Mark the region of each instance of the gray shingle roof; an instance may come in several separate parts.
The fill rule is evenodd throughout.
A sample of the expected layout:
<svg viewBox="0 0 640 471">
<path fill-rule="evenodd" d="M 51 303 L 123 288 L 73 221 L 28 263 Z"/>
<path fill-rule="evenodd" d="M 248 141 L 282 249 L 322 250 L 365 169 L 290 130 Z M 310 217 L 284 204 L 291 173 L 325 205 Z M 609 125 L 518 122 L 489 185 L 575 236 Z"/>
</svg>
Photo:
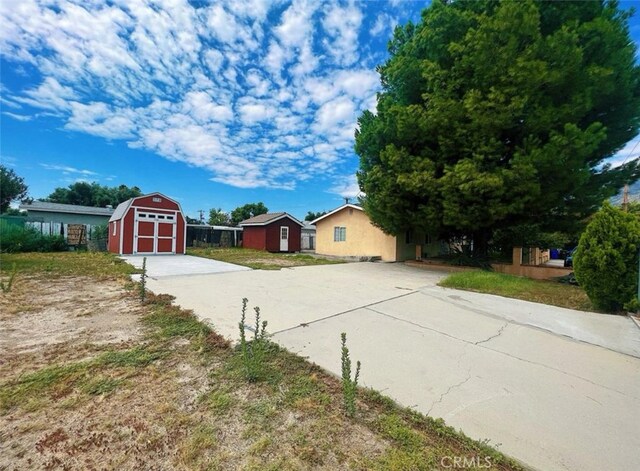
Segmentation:
<svg viewBox="0 0 640 471">
<path fill-rule="evenodd" d="M 133 200 L 133 198 L 131 198 L 119 204 L 111 216 L 109 222 L 115 221 L 121 219 L 125 214 L 130 205 Z"/>
<path fill-rule="evenodd" d="M 268 213 L 260 215 L 255 216 L 240 222 L 239 224 L 240 226 L 249 225 L 266 225 L 281 218 L 285 217 L 289 218 L 298 224 L 304 225 L 286 212 L 277 212 L 275 213 Z"/>
<path fill-rule="evenodd" d="M 19 209 L 31 212 L 51 212 L 89 215 L 110 216 L 114 213 L 114 209 L 110 208 L 95 207 L 76 205 L 65 204 L 36 201 L 31 202 L 33 203 L 19 205 Z"/>
<path fill-rule="evenodd" d="M 285 212 L 277 212 L 275 213 L 269 213 L 258 215 L 242 221 L 239 223 L 240 225 L 247 224 L 262 224 L 267 223 L 272 220 L 280 217 L 286 214 Z"/>
</svg>

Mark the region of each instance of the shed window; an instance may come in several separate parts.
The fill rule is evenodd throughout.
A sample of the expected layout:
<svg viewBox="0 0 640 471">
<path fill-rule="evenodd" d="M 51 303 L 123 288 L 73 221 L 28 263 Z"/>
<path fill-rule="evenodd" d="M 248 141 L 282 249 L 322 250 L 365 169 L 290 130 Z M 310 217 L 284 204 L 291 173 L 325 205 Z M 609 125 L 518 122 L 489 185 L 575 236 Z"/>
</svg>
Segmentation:
<svg viewBox="0 0 640 471">
<path fill-rule="evenodd" d="M 115 236 L 116 236 L 116 224 L 117 224 L 114 220 L 113 225 L 113 231 L 112 235 Z"/>
<path fill-rule="evenodd" d="M 334 228 L 334 240 L 335 242 L 346 241 L 346 227 L 336 226 Z"/>
</svg>

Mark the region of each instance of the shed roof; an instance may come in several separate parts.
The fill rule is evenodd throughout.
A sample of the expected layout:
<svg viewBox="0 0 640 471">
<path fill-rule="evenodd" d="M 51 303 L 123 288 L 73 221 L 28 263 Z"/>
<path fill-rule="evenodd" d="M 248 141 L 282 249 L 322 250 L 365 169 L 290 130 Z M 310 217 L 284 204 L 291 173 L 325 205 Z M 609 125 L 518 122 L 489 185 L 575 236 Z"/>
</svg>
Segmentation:
<svg viewBox="0 0 640 471">
<path fill-rule="evenodd" d="M 288 218 L 303 227 L 303 224 L 295 218 L 285 212 L 277 212 L 275 213 L 268 213 L 255 216 L 245 220 L 239 223 L 239 226 L 264 226 L 272 223 L 284 218 Z"/>
<path fill-rule="evenodd" d="M 110 208 L 96 207 L 66 204 L 37 201 L 33 201 L 32 203 L 20 204 L 19 209 L 28 211 L 29 212 L 44 212 L 63 213 L 89 215 L 104 216 L 110 216 L 114 213 L 114 209 Z"/>
<path fill-rule="evenodd" d="M 133 200 L 133 198 L 131 198 L 123 202 L 118 205 L 110 218 L 109 222 L 120 220 L 124 216 L 127 211 Z"/>
<path fill-rule="evenodd" d="M 122 219 L 133 202 L 134 200 L 144 198 L 155 195 L 158 195 L 178 205 L 179 211 L 183 217 L 182 209 L 180 204 L 176 201 L 159 192 L 155 192 L 146 194 L 131 198 L 119 204 L 111 216 L 108 222 L 110 222 Z"/>
<path fill-rule="evenodd" d="M 314 225 L 318 222 L 344 209 L 349 208 L 355 209 L 360 211 L 364 211 L 364 209 L 360 206 L 348 203 L 347 203 L 323 215 L 310 222 L 310 224 Z"/>
</svg>

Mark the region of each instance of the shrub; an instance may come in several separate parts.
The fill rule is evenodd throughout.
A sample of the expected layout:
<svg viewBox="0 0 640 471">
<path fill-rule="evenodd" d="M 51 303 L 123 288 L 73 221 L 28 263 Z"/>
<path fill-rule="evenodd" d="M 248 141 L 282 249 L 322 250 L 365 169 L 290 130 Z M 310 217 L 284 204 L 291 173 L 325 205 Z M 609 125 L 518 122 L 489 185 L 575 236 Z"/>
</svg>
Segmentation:
<svg viewBox="0 0 640 471">
<path fill-rule="evenodd" d="M 640 223 L 635 216 L 624 212 L 606 203 L 603 207 L 592 219 L 580 239 L 578 247 L 574 255 L 574 270 L 578 281 L 596 307 L 613 312 L 621 310 L 625 305 L 629 306 L 635 298 L 638 284 L 638 251 L 640 247 Z"/>
<path fill-rule="evenodd" d="M 43 235 L 35 228 L 28 226 L 22 226 L 10 224 L 5 221 L 0 220 L 0 251 L 7 253 L 30 252 L 54 252 L 67 250 L 66 242 L 62 236 L 58 235 Z"/>
<path fill-rule="evenodd" d="M 341 342 L 342 344 L 341 353 L 342 384 L 345 413 L 350 417 L 354 417 L 356 410 L 356 396 L 361 364 L 359 360 L 357 363 L 354 379 L 351 379 L 352 372 L 350 354 L 346 344 L 346 333 L 341 333 Z"/>
</svg>

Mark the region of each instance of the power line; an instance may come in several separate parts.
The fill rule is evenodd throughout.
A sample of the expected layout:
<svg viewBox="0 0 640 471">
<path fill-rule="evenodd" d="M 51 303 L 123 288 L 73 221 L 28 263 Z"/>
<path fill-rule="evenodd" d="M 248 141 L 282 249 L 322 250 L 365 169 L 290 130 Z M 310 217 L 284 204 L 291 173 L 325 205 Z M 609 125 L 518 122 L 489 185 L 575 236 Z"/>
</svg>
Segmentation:
<svg viewBox="0 0 640 471">
<path fill-rule="evenodd" d="M 623 165 L 627 162 L 635 150 L 636 148 L 640 143 L 640 137 L 629 154 L 625 159 L 622 164 Z M 640 155 L 640 154 L 638 155 L 639 157 Z"/>
</svg>

